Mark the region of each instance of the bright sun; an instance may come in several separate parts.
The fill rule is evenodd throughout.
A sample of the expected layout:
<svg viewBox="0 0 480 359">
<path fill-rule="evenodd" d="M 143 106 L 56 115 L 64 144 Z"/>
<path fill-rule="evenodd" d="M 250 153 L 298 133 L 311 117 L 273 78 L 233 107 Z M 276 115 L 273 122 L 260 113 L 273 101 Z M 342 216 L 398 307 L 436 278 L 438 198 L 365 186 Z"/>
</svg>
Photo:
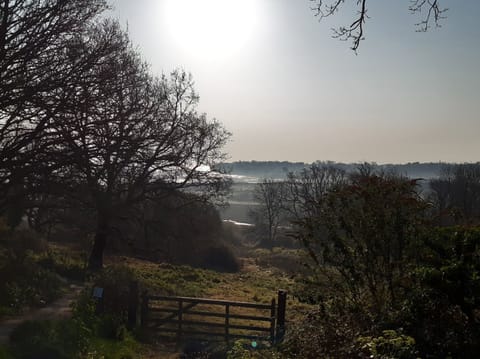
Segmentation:
<svg viewBox="0 0 480 359">
<path fill-rule="evenodd" d="M 224 59 L 238 53 L 253 35 L 258 19 L 258 1 L 252 0 L 166 0 L 164 12 L 171 39 L 183 50 L 196 57 L 214 60 Z"/>
</svg>

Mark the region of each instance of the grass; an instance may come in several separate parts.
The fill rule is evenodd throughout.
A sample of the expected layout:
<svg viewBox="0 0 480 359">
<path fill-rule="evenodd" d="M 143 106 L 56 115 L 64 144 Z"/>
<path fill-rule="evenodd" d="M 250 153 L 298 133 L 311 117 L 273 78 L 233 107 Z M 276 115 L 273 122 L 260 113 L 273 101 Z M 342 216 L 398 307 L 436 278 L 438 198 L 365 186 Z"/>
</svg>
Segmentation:
<svg viewBox="0 0 480 359">
<path fill-rule="evenodd" d="M 118 359 L 132 359 L 143 358 L 143 354 L 147 350 L 132 335 L 127 333 L 122 340 L 113 340 L 92 336 L 87 329 L 82 326 L 79 322 L 72 319 L 64 319 L 66 320 L 49 321 L 49 320 L 25 322 L 21 325 L 12 333 L 10 347 L 0 347 L 0 359 L 5 358 L 29 358 L 72 359 L 77 358 L 85 359 L 89 358 Z"/>
<path fill-rule="evenodd" d="M 8 240 L 5 240 L 5 247 L 0 246 L 0 271 L 3 275 L 4 280 L 0 283 L 0 318 L 17 315 L 29 309 L 42 307 L 57 299 L 62 295 L 67 287 L 68 281 L 83 281 L 85 276 L 85 261 L 80 251 L 67 247 L 45 242 L 32 231 L 24 231 L 19 234 L 8 234 Z M 15 241 L 20 237 L 19 244 Z"/>
<path fill-rule="evenodd" d="M 44 268 L 52 271 L 67 279 L 75 281 L 82 281 L 85 279 L 86 267 L 85 253 L 72 248 L 58 245 L 50 244 L 48 250 L 41 254 L 36 256 L 36 262 Z"/>
<path fill-rule="evenodd" d="M 210 298 L 214 299 L 271 304 L 272 298 L 276 300 L 278 289 L 285 289 L 291 294 L 295 287 L 295 281 L 293 276 L 287 274 L 277 267 L 266 267 L 257 263 L 268 263 L 268 257 L 263 261 L 257 260 L 263 256 L 278 256 L 289 257 L 288 261 L 294 262 L 299 259 L 299 251 L 274 249 L 273 251 L 255 250 L 250 258 L 242 258 L 243 264 L 242 270 L 237 273 L 219 273 L 214 271 L 189 267 L 166 264 L 159 264 L 131 258 L 110 258 L 111 262 L 117 263 L 121 262 L 132 270 L 151 294 Z M 300 320 L 311 307 L 296 300 L 293 296 L 289 294 L 287 302 L 287 322 Z M 232 307 L 229 313 L 244 315 L 269 316 L 269 310 L 260 310 L 248 308 Z M 196 306 L 195 310 L 216 313 L 224 311 L 224 306 L 202 304 Z M 213 323 L 223 323 L 223 318 L 202 317 L 184 314 L 184 319 L 193 321 L 204 320 Z M 253 325 L 268 328 L 269 322 L 258 323 L 246 320 L 232 319 L 230 323 L 248 326 Z M 173 309 L 172 303 L 160 302 L 152 302 L 156 307 Z M 238 333 L 268 336 L 268 333 L 251 332 L 242 329 Z M 174 338 L 173 334 L 170 339 Z"/>
<path fill-rule="evenodd" d="M 141 287 L 148 290 L 152 294 L 178 296 L 199 297 L 270 304 L 272 299 L 276 298 L 278 289 L 285 289 L 291 294 L 295 287 L 295 280 L 291 273 L 287 273 L 283 268 L 300 261 L 301 253 L 297 250 L 291 250 L 275 248 L 271 251 L 261 249 L 243 248 L 242 270 L 236 273 L 224 273 L 181 265 L 161 264 L 133 258 L 114 256 L 105 259 L 108 266 L 121 264 L 131 269 L 135 276 L 141 283 Z M 109 340 L 95 336 L 90 339 L 86 358 L 125 358 L 158 357 L 155 353 L 158 349 L 158 344 L 154 347 L 137 342 L 129 333 L 124 340 Z M 60 273 L 70 279 L 83 279 L 84 267 L 84 258 L 80 252 L 59 246 L 51 246 L 44 254 L 33 256 L 34 261 L 45 270 L 55 273 Z M 290 294 L 287 303 L 287 322 L 299 320 L 310 307 L 297 301 Z M 255 315 L 269 316 L 267 312 L 260 313 L 248 308 L 232 308 L 232 314 Z M 0 359 L 14 358 L 8 348 L 0 346 Z M 218 311 L 219 307 L 205 305 L 195 310 Z M 234 324 L 247 325 L 259 325 L 248 321 L 238 319 Z M 169 357 L 166 353 L 172 348 L 167 348 L 161 357 Z M 50 340 L 56 340 L 54 334 Z M 270 324 L 265 322 L 265 327 Z"/>
<path fill-rule="evenodd" d="M 237 301 L 255 302 L 269 304 L 273 298 L 276 298 L 278 289 L 284 289 L 291 293 L 295 290 L 295 278 L 274 267 L 259 266 L 254 258 L 243 258 L 243 269 L 237 273 L 221 273 L 210 270 L 167 264 L 159 264 L 137 259 L 124 257 L 116 258 L 110 258 L 110 263 L 122 263 L 133 270 L 136 275 L 151 294 L 210 298 Z M 288 300 L 289 312 L 295 316 L 298 312 L 310 307 L 299 302 L 290 295 Z M 295 261 L 298 253 L 294 250 L 284 250 L 283 255 L 287 253 L 292 256 L 291 261 Z M 256 249 L 255 257 L 270 255 L 270 251 L 260 252 Z M 274 254 L 280 252 L 280 249 L 274 249 Z"/>
<path fill-rule="evenodd" d="M 209 289 L 224 281 L 224 274 L 210 270 L 201 269 L 183 265 L 174 265 L 163 263 L 160 264 L 128 257 L 116 258 L 109 258 L 110 263 L 121 263 L 131 269 L 142 284 L 145 289 L 151 294 L 163 295 L 184 296 L 197 297 L 206 295 Z"/>
<path fill-rule="evenodd" d="M 131 336 L 127 336 L 123 341 L 118 341 L 96 338 L 91 342 L 91 346 L 84 359 L 94 359 L 98 358 L 109 359 L 132 359 L 143 358 L 148 349 L 146 348 Z"/>
<path fill-rule="evenodd" d="M 6 347 L 2 345 L 0 345 L 0 359 L 12 359 L 14 358 L 11 353 L 9 349 Z"/>
</svg>

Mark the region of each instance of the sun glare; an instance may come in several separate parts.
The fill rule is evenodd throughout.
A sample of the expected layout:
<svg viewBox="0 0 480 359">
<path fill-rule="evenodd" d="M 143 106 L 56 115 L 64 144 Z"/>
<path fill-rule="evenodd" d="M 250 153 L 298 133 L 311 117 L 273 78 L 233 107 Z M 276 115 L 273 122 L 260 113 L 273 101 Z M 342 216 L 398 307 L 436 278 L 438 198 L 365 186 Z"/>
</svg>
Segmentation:
<svg viewBox="0 0 480 359">
<path fill-rule="evenodd" d="M 171 40 L 180 48 L 187 53 L 196 57 L 212 60 L 221 60 L 238 54 L 252 37 L 258 21 L 258 1 L 252 0 L 237 1 L 233 0 L 166 0 L 164 11 L 165 19 Z"/>
</svg>

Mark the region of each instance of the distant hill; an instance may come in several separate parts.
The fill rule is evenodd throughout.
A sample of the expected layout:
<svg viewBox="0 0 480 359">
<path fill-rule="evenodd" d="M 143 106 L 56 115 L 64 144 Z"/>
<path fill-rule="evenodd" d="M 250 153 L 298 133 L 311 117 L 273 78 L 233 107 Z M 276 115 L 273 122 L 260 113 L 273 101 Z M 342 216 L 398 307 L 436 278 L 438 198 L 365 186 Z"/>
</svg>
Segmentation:
<svg viewBox="0 0 480 359">
<path fill-rule="evenodd" d="M 288 172 L 297 172 L 310 165 L 309 163 L 299 162 L 277 161 L 236 161 L 238 162 L 223 163 L 218 166 L 235 176 L 244 176 L 254 178 L 275 178 L 280 179 L 285 177 Z M 399 174 L 405 175 L 412 178 L 419 178 L 428 179 L 438 177 L 444 167 L 453 165 L 455 164 L 440 162 L 434 162 L 424 163 L 415 162 L 403 164 L 383 164 L 379 165 L 374 163 L 371 164 L 387 171 L 393 171 Z M 320 164 L 331 165 L 341 168 L 348 172 L 354 171 L 361 163 L 345 163 L 329 161 L 316 161 Z"/>
<path fill-rule="evenodd" d="M 236 161 L 238 162 L 224 163 L 220 164 L 220 167 L 224 169 L 229 173 L 233 175 L 262 178 L 284 178 L 288 172 L 298 172 L 309 165 L 302 162 L 274 161 Z"/>
</svg>

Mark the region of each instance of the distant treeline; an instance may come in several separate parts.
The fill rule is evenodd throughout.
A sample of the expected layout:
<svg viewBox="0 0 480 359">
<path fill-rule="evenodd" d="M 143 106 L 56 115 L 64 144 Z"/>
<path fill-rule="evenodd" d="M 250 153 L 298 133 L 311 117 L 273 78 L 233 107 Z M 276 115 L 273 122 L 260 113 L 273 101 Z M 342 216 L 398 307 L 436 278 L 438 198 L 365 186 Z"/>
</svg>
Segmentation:
<svg viewBox="0 0 480 359">
<path fill-rule="evenodd" d="M 284 178 L 287 173 L 300 171 L 310 165 L 310 163 L 281 161 L 237 161 L 229 163 L 222 163 L 221 167 L 230 173 L 236 175 L 252 176 L 262 178 Z M 428 162 L 426 163 L 414 162 L 403 164 L 383 164 L 369 163 L 372 165 L 381 169 L 414 178 L 422 178 L 426 179 L 439 177 L 446 168 L 454 166 L 454 163 L 436 162 Z M 319 164 L 332 165 L 348 172 L 353 172 L 362 163 L 344 163 L 332 161 L 316 161 L 315 163 Z"/>
<path fill-rule="evenodd" d="M 261 177 L 284 178 L 288 172 L 295 172 L 304 169 L 308 164 L 301 162 L 275 161 L 237 161 L 230 163 L 221 163 L 219 166 L 223 169 L 232 174 L 250 176 Z"/>
</svg>

